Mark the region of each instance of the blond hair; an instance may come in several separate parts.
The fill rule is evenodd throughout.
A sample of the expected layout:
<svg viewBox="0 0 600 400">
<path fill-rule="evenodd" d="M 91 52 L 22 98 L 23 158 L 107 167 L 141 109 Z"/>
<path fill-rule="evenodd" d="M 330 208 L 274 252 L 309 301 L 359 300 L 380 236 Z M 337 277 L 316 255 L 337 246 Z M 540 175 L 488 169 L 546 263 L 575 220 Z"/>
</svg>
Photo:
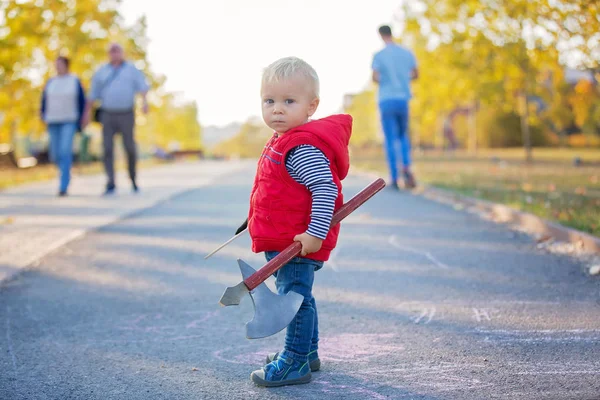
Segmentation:
<svg viewBox="0 0 600 400">
<path fill-rule="evenodd" d="M 317 74 L 313 67 L 303 60 L 296 57 L 286 57 L 275 61 L 264 69 L 262 79 L 262 85 L 289 79 L 295 76 L 300 75 L 307 79 L 310 83 L 312 85 L 313 93 L 318 99 L 319 95 L 319 79 Z"/>
</svg>

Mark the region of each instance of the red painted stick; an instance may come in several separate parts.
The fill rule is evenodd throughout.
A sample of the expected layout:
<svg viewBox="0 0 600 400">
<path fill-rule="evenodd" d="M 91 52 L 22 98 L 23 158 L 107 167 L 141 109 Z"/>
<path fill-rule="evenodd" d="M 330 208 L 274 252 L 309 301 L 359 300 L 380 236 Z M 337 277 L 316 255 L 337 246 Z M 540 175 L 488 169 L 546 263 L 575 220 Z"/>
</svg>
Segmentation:
<svg viewBox="0 0 600 400">
<path fill-rule="evenodd" d="M 269 277 L 292 259 L 301 253 L 302 246 L 300 242 L 294 242 L 267 263 L 260 269 L 243 281 L 250 291 L 252 291 Z M 368 200 L 385 187 L 385 181 L 379 178 L 361 191 L 348 201 L 334 214 L 331 222 L 330 229 L 341 221 Z"/>
</svg>

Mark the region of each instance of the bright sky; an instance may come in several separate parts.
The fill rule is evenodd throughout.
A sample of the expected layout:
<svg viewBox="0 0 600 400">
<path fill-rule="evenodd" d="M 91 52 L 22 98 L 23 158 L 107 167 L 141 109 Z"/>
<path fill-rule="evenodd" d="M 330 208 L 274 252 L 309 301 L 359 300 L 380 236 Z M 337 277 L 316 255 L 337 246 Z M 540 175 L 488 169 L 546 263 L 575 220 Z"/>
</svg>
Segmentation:
<svg viewBox="0 0 600 400">
<path fill-rule="evenodd" d="M 128 23 L 145 13 L 148 21 L 149 58 L 154 70 L 167 76 L 166 88 L 170 91 L 181 91 L 186 99 L 198 101 L 200 122 L 204 125 L 223 125 L 233 121 L 244 122 L 249 116 L 260 115 L 260 81 L 262 69 L 276 59 L 290 55 L 301 57 L 311 64 L 319 74 L 321 86 L 321 102 L 316 118 L 340 111 L 344 94 L 362 90 L 369 81 L 372 54 L 381 48 L 381 42 L 376 30 L 380 24 L 388 23 L 395 27 L 394 17 L 401 0 L 186 0 L 151 1 L 145 0 L 124 0 L 120 8 Z"/>
</svg>

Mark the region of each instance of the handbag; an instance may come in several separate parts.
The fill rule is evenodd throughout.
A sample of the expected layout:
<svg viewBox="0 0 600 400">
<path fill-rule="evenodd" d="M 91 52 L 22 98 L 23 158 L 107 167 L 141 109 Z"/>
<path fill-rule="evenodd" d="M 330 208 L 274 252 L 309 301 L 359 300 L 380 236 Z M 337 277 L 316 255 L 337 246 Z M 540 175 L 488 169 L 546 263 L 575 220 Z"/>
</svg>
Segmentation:
<svg viewBox="0 0 600 400">
<path fill-rule="evenodd" d="M 101 107 L 96 107 L 94 110 L 93 116 L 93 120 L 96 122 L 100 122 L 102 117 L 101 115 L 102 111 Z"/>
<path fill-rule="evenodd" d="M 126 62 L 122 62 L 120 66 L 117 69 L 113 70 L 112 74 L 103 82 L 101 87 L 99 90 L 100 93 L 105 90 L 108 86 L 116 77 L 122 68 L 125 63 Z M 102 119 L 102 106 L 95 108 L 93 114 L 93 120 L 100 123 Z"/>
</svg>

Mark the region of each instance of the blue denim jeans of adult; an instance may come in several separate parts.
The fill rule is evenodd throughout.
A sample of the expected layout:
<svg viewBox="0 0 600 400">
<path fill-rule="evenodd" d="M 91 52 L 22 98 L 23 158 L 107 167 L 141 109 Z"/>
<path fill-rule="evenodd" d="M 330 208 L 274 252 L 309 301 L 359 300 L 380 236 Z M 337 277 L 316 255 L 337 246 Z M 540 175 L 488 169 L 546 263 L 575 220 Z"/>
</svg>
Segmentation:
<svg viewBox="0 0 600 400">
<path fill-rule="evenodd" d="M 71 123 L 52 123 L 48 125 L 48 130 L 50 137 L 50 144 L 49 148 L 50 158 L 57 166 L 60 172 L 60 186 L 59 190 L 62 192 L 66 192 L 70 181 L 70 172 L 72 164 L 72 155 L 73 139 L 77 128 L 75 122 Z"/>
<path fill-rule="evenodd" d="M 410 139 L 408 131 L 408 122 L 409 114 L 408 101 L 403 99 L 389 99 L 383 100 L 379 103 L 381 122 L 385 138 L 385 147 L 389 170 L 392 182 L 396 182 L 398 178 L 398 157 L 400 157 L 402 164 L 405 169 L 409 169 L 411 165 L 411 155 L 410 157 L 411 148 Z"/>
<path fill-rule="evenodd" d="M 283 357 L 295 359 L 300 362 L 307 362 L 309 353 L 318 349 L 318 317 L 316 303 L 312 293 L 315 272 L 323 267 L 323 262 L 300 257 L 296 257 L 289 262 L 274 274 L 278 294 L 285 295 L 291 290 L 305 297 L 297 314 L 288 326 L 286 331 L 284 351 L 280 353 Z M 265 252 L 267 262 L 276 256 L 279 252 Z"/>
</svg>

